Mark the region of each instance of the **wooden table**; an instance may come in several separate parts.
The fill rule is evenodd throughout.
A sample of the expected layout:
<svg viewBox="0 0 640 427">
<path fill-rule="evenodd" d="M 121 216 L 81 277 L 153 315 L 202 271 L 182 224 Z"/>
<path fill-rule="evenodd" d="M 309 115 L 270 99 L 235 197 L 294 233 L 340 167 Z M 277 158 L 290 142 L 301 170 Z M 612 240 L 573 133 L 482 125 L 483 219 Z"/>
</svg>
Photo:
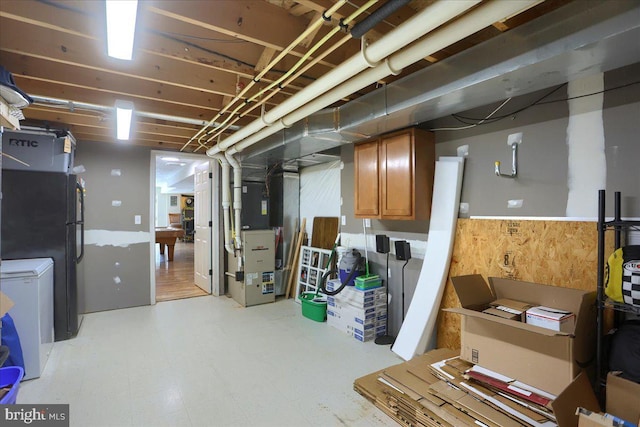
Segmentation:
<svg viewBox="0 0 640 427">
<path fill-rule="evenodd" d="M 155 231 L 156 236 L 155 240 L 160 246 L 160 255 L 164 254 L 165 250 L 164 249 L 166 244 L 168 250 L 168 261 L 173 261 L 174 249 L 175 243 L 178 238 L 182 238 L 184 235 L 184 229 L 172 228 L 156 228 Z"/>
</svg>

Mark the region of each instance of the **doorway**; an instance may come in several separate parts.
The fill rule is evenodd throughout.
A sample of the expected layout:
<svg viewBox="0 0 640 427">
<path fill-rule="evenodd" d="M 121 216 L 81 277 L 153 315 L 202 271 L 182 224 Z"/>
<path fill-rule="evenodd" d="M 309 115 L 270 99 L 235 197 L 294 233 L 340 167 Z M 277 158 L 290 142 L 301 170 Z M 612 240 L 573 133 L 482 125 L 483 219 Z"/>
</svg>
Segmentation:
<svg viewBox="0 0 640 427">
<path fill-rule="evenodd" d="M 151 210 L 150 221 L 152 232 L 155 236 L 150 247 L 151 267 L 151 286 L 150 295 L 151 303 L 208 295 L 212 293 L 212 273 L 214 269 L 212 253 L 217 253 L 212 244 L 215 240 L 212 235 L 212 215 L 217 204 L 213 196 L 217 166 L 212 159 L 204 155 L 156 151 L 151 151 Z"/>
</svg>

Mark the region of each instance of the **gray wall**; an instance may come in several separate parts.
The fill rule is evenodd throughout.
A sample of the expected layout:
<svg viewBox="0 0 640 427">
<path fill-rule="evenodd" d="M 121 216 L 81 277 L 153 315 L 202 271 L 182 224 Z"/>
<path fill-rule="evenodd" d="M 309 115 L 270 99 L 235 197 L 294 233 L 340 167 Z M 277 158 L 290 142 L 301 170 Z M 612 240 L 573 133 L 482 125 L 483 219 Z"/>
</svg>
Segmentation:
<svg viewBox="0 0 640 427">
<path fill-rule="evenodd" d="M 466 159 L 461 198 L 461 202 L 470 203 L 469 216 L 503 216 L 564 217 L 567 208 L 568 188 L 568 150 L 566 141 L 569 110 L 566 102 L 567 92 L 566 87 L 562 87 L 543 101 L 558 101 L 531 107 L 497 122 L 459 131 L 436 131 L 436 156 L 457 156 L 457 147 L 469 145 L 469 154 Z M 623 216 L 640 217 L 640 168 L 636 165 L 640 154 L 640 84 L 632 84 L 640 78 L 640 63 L 605 74 L 605 90 L 620 86 L 626 87 L 605 92 L 603 113 L 607 175 L 607 214 L 612 215 L 613 191 L 622 191 Z M 362 233 L 362 221 L 354 219 L 353 145 L 342 146 L 341 156 L 344 166 L 341 177 L 341 188 L 343 200 L 341 214 L 346 216 L 346 224 L 341 230 L 351 233 Z M 427 240 L 428 221 L 372 221 L 367 234 L 388 234 L 392 239 Z M 392 253 L 389 260 L 390 271 L 389 288 L 393 297 L 390 309 L 390 331 L 395 337 L 401 325 L 401 290 L 403 261 L 397 261 Z M 518 176 L 517 180 L 495 177 L 494 161 L 501 160 L 503 172 L 511 172 L 511 150 L 506 144 L 508 135 L 516 132 L 523 132 L 523 142 L 520 147 Z M 405 307 L 408 308 L 423 261 L 417 258 L 409 261 L 405 270 Z M 542 92 L 511 100 L 502 111 L 509 112 L 523 108 L 539 99 L 549 91 Z M 386 259 L 384 255 L 369 252 L 371 269 L 384 278 Z M 450 117 L 419 125 L 426 129 L 464 126 Z M 460 114 L 482 119 L 498 105 L 493 105 Z M 519 209 L 509 209 L 506 204 L 509 199 L 523 199 L 523 206 Z"/>
<path fill-rule="evenodd" d="M 150 304 L 149 213 L 150 197 L 150 148 L 120 144 L 106 144 L 81 141 L 78 145 L 75 164 L 84 166 L 87 171 L 79 175 L 86 181 L 86 211 L 85 216 L 87 243 L 85 247 L 84 270 L 84 284 L 80 290 L 80 312 L 92 312 Z M 141 215 L 142 224 L 134 225 L 134 215 Z M 120 207 L 111 206 L 114 200 L 122 202 Z M 120 170 L 120 176 L 112 175 L 112 170 Z"/>
</svg>

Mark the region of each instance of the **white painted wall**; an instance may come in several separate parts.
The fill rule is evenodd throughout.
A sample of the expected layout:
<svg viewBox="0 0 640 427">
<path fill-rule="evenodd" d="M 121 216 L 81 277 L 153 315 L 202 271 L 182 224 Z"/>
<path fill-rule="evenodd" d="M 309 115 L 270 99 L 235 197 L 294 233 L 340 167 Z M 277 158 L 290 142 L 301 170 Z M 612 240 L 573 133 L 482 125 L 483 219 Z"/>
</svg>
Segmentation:
<svg viewBox="0 0 640 427">
<path fill-rule="evenodd" d="M 340 185 L 340 161 L 337 161 L 304 168 L 300 173 L 300 218 L 306 218 L 306 229 L 308 236 L 311 236 L 313 231 L 313 218 L 318 217 L 340 217 L 341 202 Z"/>
<path fill-rule="evenodd" d="M 606 165 L 603 115 L 604 87 L 604 74 L 600 73 L 595 75 L 569 82 L 567 90 L 568 98 L 576 98 L 568 100 L 569 114 L 566 141 L 568 149 L 568 174 L 567 178 L 568 196 L 566 211 L 566 217 L 596 217 L 598 210 L 598 190 L 606 188 Z"/>
</svg>

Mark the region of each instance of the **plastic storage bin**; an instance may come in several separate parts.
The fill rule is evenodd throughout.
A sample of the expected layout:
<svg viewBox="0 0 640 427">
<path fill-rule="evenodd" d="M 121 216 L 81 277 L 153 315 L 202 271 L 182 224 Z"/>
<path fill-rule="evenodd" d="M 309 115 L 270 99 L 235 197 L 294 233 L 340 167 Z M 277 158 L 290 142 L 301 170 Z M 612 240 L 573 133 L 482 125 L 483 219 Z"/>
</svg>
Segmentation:
<svg viewBox="0 0 640 427">
<path fill-rule="evenodd" d="M 0 399 L 0 404 L 15 404 L 19 389 L 20 382 L 24 375 L 24 371 L 21 367 L 15 366 L 7 367 L 0 368 L 0 389 L 10 387 L 10 391 Z"/>
</svg>

